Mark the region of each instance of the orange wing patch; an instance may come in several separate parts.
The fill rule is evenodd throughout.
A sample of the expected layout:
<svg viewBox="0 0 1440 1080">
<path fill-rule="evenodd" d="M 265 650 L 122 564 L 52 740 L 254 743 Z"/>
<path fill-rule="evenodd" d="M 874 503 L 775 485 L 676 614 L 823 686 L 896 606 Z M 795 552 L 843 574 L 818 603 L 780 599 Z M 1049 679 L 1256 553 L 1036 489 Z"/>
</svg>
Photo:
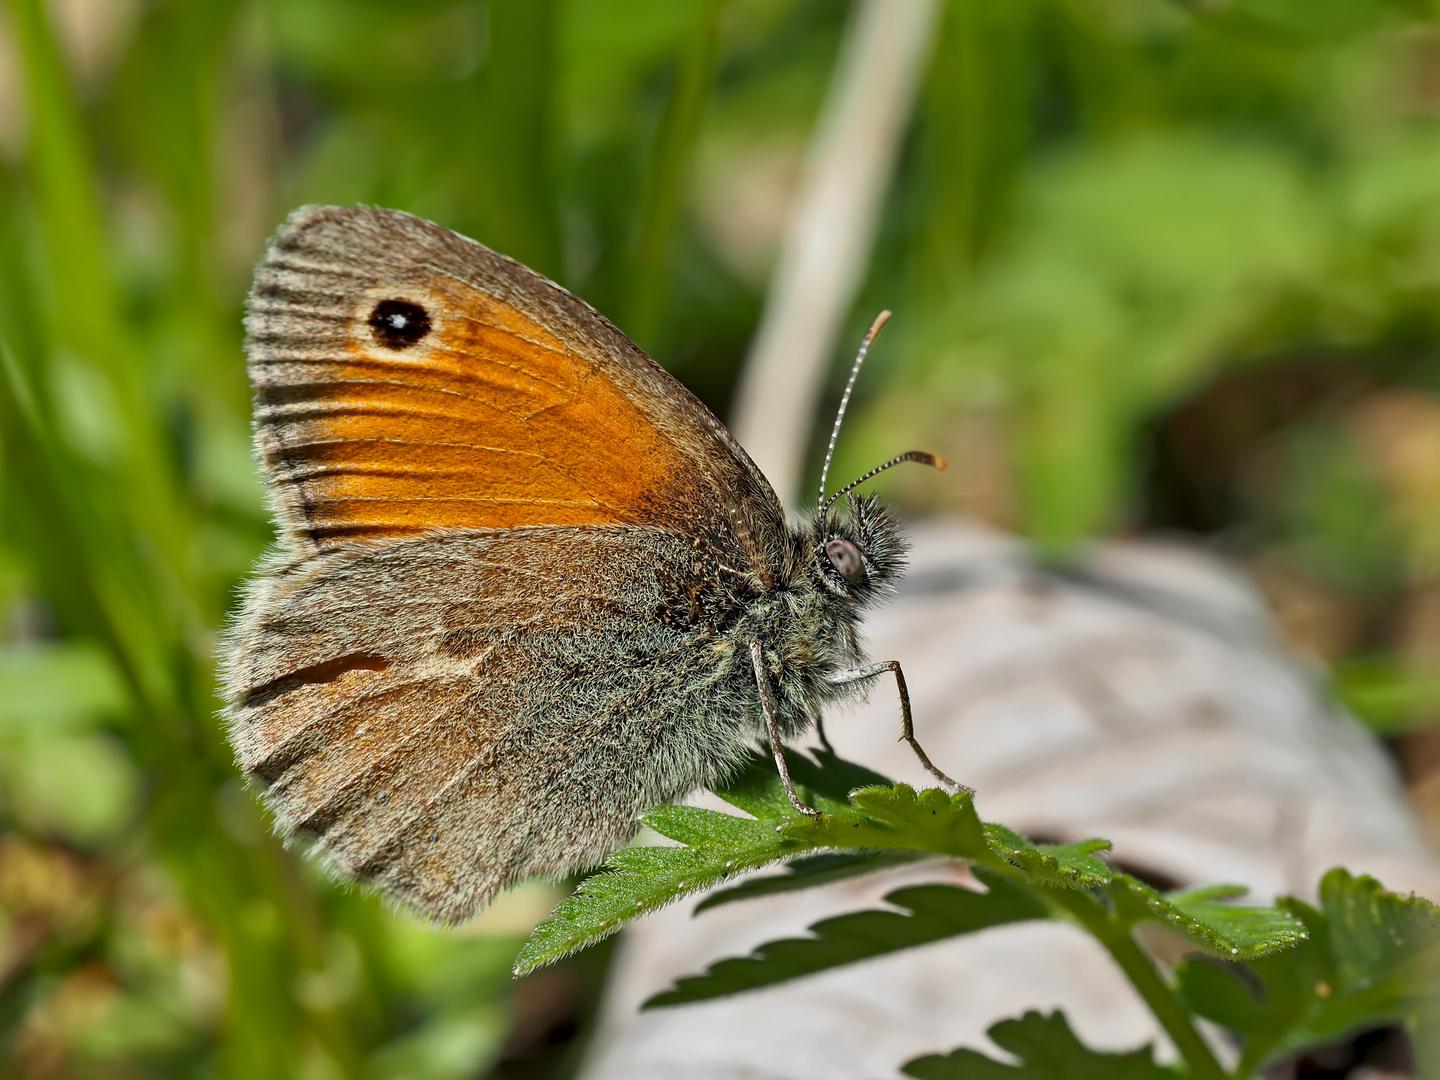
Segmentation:
<svg viewBox="0 0 1440 1080">
<path fill-rule="evenodd" d="M 675 446 L 613 377 L 528 313 L 453 276 L 400 261 L 392 280 L 360 280 L 342 254 L 306 250 L 301 258 L 285 251 L 283 231 L 258 275 L 249 313 L 251 372 L 256 388 L 256 439 L 288 528 L 321 548 L 354 540 L 412 536 L 440 528 L 502 528 L 529 525 L 638 524 L 670 516 L 684 462 Z M 401 331 L 373 325 L 388 311 L 399 311 Z"/>
</svg>

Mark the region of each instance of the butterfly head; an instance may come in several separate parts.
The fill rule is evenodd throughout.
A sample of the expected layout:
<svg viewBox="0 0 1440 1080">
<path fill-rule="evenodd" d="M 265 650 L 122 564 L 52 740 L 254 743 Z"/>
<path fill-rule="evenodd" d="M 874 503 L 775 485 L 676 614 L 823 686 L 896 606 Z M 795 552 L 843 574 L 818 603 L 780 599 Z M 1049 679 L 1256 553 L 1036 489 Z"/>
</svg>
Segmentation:
<svg viewBox="0 0 1440 1080">
<path fill-rule="evenodd" d="M 907 546 L 901 534 L 899 519 L 875 496 L 847 496 L 848 515 L 836 514 L 828 508 L 813 520 L 810 530 L 810 549 L 813 555 L 814 571 L 823 589 L 840 599 L 863 605 L 890 590 L 903 571 Z"/>
</svg>

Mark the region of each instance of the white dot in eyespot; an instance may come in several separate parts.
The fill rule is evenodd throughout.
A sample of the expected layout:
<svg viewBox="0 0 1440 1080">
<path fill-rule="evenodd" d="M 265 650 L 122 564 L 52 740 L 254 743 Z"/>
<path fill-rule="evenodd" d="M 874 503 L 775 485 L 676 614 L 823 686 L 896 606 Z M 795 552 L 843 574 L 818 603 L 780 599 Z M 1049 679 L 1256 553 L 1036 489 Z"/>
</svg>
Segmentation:
<svg viewBox="0 0 1440 1080">
<path fill-rule="evenodd" d="M 409 300 L 393 297 L 378 301 L 367 320 L 381 346 L 397 351 L 408 348 L 426 336 L 432 328 L 428 314 L 423 306 Z"/>
</svg>

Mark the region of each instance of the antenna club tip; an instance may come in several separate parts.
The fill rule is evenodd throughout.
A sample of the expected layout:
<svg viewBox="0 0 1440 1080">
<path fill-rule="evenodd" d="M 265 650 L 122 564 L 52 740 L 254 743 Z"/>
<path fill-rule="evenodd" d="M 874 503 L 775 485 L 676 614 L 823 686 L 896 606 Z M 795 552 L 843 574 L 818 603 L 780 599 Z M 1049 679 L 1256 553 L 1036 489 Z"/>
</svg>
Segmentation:
<svg viewBox="0 0 1440 1080">
<path fill-rule="evenodd" d="M 945 471 L 948 467 L 947 463 L 944 459 L 937 455 L 931 454 L 933 467 L 940 471 Z"/>
</svg>

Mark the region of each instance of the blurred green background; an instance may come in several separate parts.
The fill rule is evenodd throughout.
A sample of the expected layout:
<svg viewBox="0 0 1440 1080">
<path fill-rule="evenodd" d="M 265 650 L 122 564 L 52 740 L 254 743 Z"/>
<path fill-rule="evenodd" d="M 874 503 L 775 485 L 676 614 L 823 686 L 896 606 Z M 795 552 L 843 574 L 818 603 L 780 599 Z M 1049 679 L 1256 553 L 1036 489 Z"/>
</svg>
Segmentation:
<svg viewBox="0 0 1440 1080">
<path fill-rule="evenodd" d="M 570 1075 L 599 996 L 606 956 L 592 954 L 517 984 L 507 974 L 520 939 L 558 895 L 551 886 L 525 886 L 468 929 L 438 933 L 331 884 L 277 845 L 233 768 L 215 716 L 213 640 L 240 579 L 271 536 L 250 458 L 240 322 L 242 298 L 265 235 L 301 202 L 370 202 L 423 214 L 513 255 L 594 302 L 724 417 L 852 11 L 834 0 L 6 0 L 0 13 L 0 1075 L 32 1077 L 460 1077 Z M 1297 646 L 1332 666 L 1335 690 L 1395 748 L 1419 810 L 1440 826 L 1440 418 L 1440 25 L 1426 0 L 945 0 L 871 261 L 839 351 L 847 353 L 879 307 L 897 312 L 864 379 L 834 475 L 845 477 L 914 444 L 941 452 L 953 464 L 943 483 L 922 470 L 888 474 L 888 493 L 912 513 L 962 511 L 1031 536 L 1054 553 L 1093 536 L 1181 531 L 1199 535 L 1252 570 Z M 837 355 L 826 409 L 838 398 L 845 362 Z"/>
</svg>

